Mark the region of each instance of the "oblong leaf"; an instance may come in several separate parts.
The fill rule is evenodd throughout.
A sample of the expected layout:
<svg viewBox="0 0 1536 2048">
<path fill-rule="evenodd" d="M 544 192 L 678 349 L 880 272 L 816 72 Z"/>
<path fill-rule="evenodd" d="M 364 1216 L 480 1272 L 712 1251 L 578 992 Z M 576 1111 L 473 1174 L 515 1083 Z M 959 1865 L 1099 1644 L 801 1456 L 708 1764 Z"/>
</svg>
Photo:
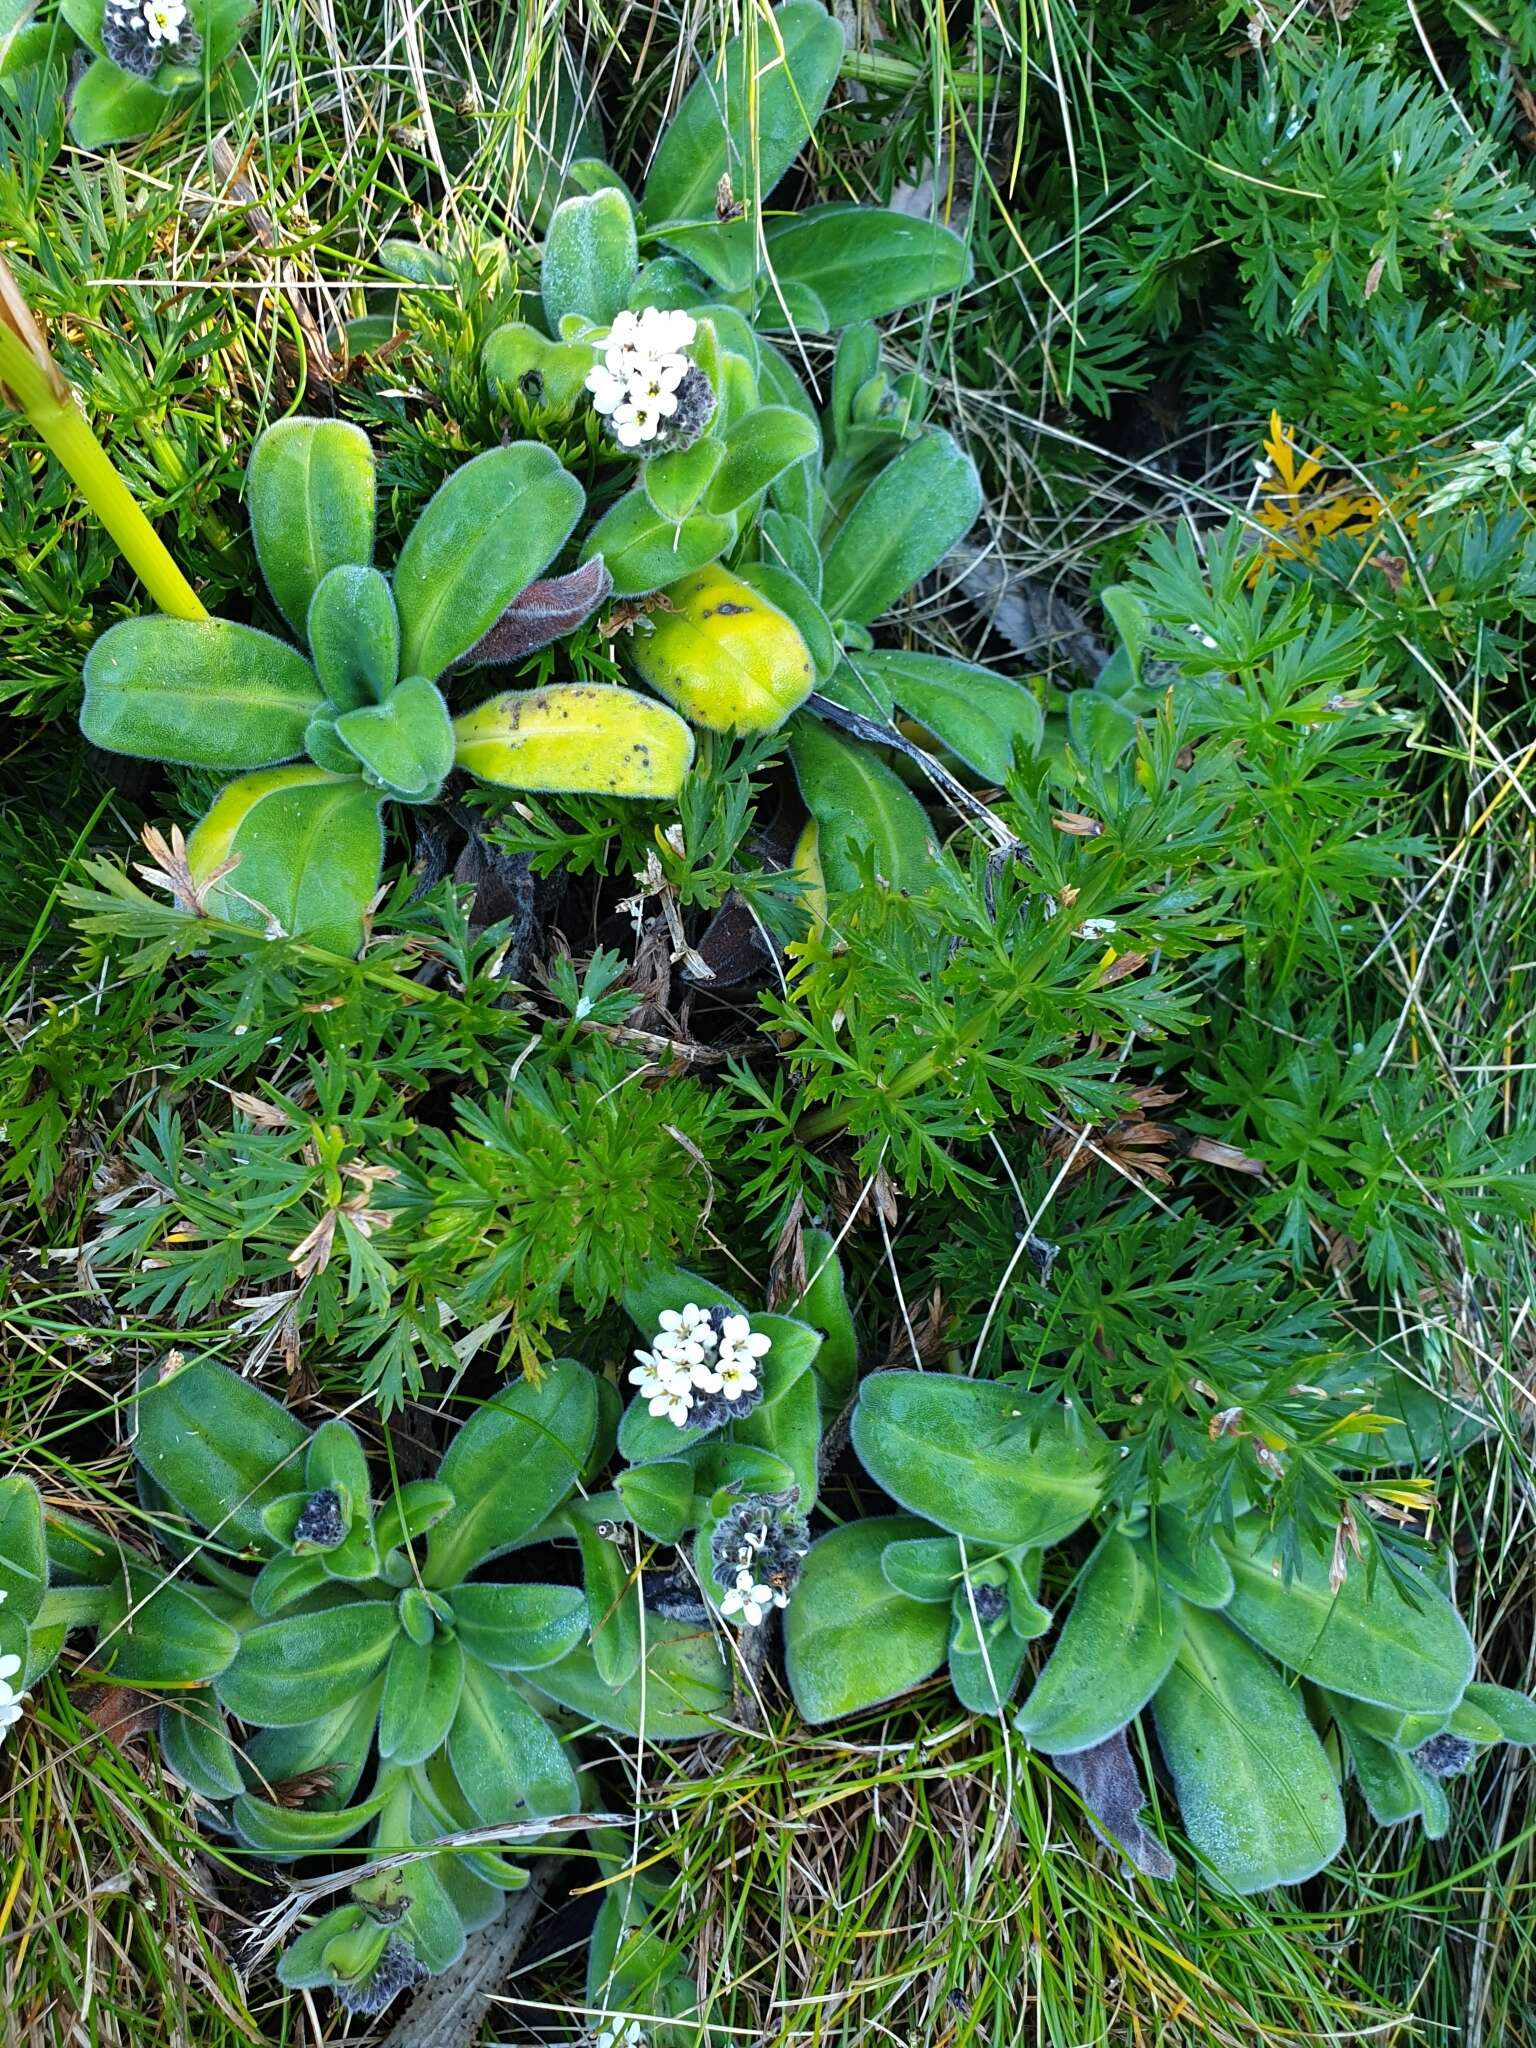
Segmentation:
<svg viewBox="0 0 1536 2048">
<path fill-rule="evenodd" d="M 465 1667 L 464 1651 L 454 1635 L 439 1632 L 428 1645 L 420 1645 L 404 1634 L 399 1635 L 390 1654 L 380 1712 L 378 1741 L 380 1757 L 405 1766 L 423 1761 L 441 1747 L 458 1712 Z"/>
<path fill-rule="evenodd" d="M 104 56 L 95 57 L 75 86 L 70 98 L 70 133 L 81 149 L 97 150 L 137 139 L 154 131 L 167 118 L 174 104 L 170 96 L 147 81 L 130 76 Z"/>
<path fill-rule="evenodd" d="M 880 1559 L 883 1572 L 891 1586 L 908 1598 L 926 1604 L 949 1606 L 965 1568 L 964 1550 L 959 1539 L 948 1535 L 932 1535 L 903 1538 L 888 1544 Z"/>
<path fill-rule="evenodd" d="M 842 60 L 844 39 L 841 27 L 816 0 L 790 0 L 767 19 L 753 12 L 750 33 L 733 37 L 689 91 L 657 147 L 643 193 L 645 215 L 653 227 L 663 221 L 713 218 L 720 179 L 729 173 L 736 198 L 744 204 L 759 202 L 771 192 L 806 142 L 828 98 Z"/>
<path fill-rule="evenodd" d="M 1464 1697 L 1465 1702 L 1478 1708 L 1498 1725 L 1503 1741 L 1520 1746 L 1536 1746 L 1536 1701 L 1526 1694 L 1502 1686 L 1481 1682 L 1468 1684 Z"/>
<path fill-rule="evenodd" d="M 591 1373 L 573 1360 L 560 1360 L 536 1383 L 524 1378 L 504 1388 L 479 1408 L 458 1432 L 439 1466 L 438 1479 L 455 1493 L 455 1506 L 430 1529 L 424 1578 L 429 1587 L 452 1588 L 477 1565 L 518 1545 L 569 1495 L 584 1467 L 597 1425 L 597 1396 Z"/>
<path fill-rule="evenodd" d="M 529 1673 L 526 1682 L 551 1699 L 602 1726 L 657 1743 L 698 1738 L 717 1732 L 720 1719 L 729 1712 L 732 1698 L 731 1670 L 712 1631 L 645 1613 L 646 1656 L 642 1668 L 623 1686 L 614 1690 L 598 1676 L 589 1645 L 581 1644 L 563 1659 Z"/>
<path fill-rule="evenodd" d="M 350 1704 L 381 1669 L 400 1630 L 394 1604 L 386 1601 L 354 1601 L 328 1607 L 315 1613 L 287 1615 L 244 1632 L 234 1662 L 220 1675 L 215 1689 L 226 1708 L 238 1718 L 259 1726 L 283 1727 L 302 1724 Z"/>
<path fill-rule="evenodd" d="M 493 1669 L 531 1671 L 561 1658 L 579 1642 L 588 1625 L 587 1601 L 580 1587 L 546 1584 L 472 1583 L 459 1585 L 453 1592 L 454 1629 L 467 1650 Z"/>
<path fill-rule="evenodd" d="M 1186 1834 L 1220 1879 L 1235 1892 L 1249 1893 L 1305 1880 L 1330 1862 L 1344 1842 L 1344 1813 L 1338 1785 L 1298 1695 L 1263 1654 L 1219 1615 L 1188 1607 L 1178 1654 L 1152 1705 L 1158 1736 L 1176 1786 Z"/>
<path fill-rule="evenodd" d="M 246 1792 L 235 1800 L 230 1814 L 238 1837 L 247 1846 L 270 1856 L 282 1857 L 323 1852 L 349 1840 L 379 1813 L 389 1795 L 388 1788 L 374 1792 L 369 1798 L 352 1807 L 315 1809 L 278 1805 Z"/>
<path fill-rule="evenodd" d="M 578 1812 L 581 1804 L 576 1779 L 559 1738 L 538 1710 L 504 1679 L 472 1659 L 465 1664 L 463 1691 L 448 1739 L 449 1756 L 455 1778 L 475 1813 L 484 1824 Z"/>
<path fill-rule="evenodd" d="M 826 549 L 822 604 L 829 618 L 869 623 L 890 607 L 923 576 L 936 567 L 973 524 L 981 509 L 981 489 L 977 469 L 968 454 L 945 431 L 933 428 L 905 446 L 862 492 Z"/>
<path fill-rule="evenodd" d="M 379 792 L 362 781 L 309 766 L 275 769 L 242 778 L 226 787 L 188 840 L 187 863 L 211 913 L 270 934 L 303 937 L 334 952 L 351 955 L 361 942 L 365 912 L 376 891 L 384 854 Z M 232 858 L 238 864 L 216 880 L 215 871 Z"/>
<path fill-rule="evenodd" d="M 1000 1715 L 1018 1687 L 1028 1643 L 1012 1629 L 1006 1612 L 991 1622 L 983 1622 L 979 1631 L 964 1587 L 957 1589 L 953 1600 L 949 1653 L 949 1675 L 958 1700 L 969 1713 Z"/>
<path fill-rule="evenodd" d="M 610 507 L 584 541 L 580 558 L 583 564 L 601 555 L 613 580 L 613 593 L 621 598 L 654 592 L 716 559 L 734 538 L 734 522 L 697 511 L 674 523 L 658 512 L 639 483 Z"/>
<path fill-rule="evenodd" d="M 275 1797 L 295 1782 L 321 1772 L 320 1789 L 306 1800 L 311 1807 L 333 1809 L 345 1806 L 359 1783 L 370 1758 L 384 1681 L 382 1665 L 375 1677 L 341 1705 L 306 1722 L 261 1729 L 248 1736 L 241 1753 L 259 1792 Z M 299 1786 L 300 1793 L 309 1793 L 309 1786 Z"/>
<path fill-rule="evenodd" d="M 1393 1826 L 1417 1815 L 1423 1807 L 1422 1781 L 1404 1753 L 1379 1740 L 1341 1715 L 1339 1725 L 1362 1794 L 1372 1818 L 1381 1826 Z"/>
<path fill-rule="evenodd" d="M 668 608 L 647 622 L 630 647 L 630 661 L 640 676 L 694 723 L 716 731 L 773 731 L 804 699 L 815 681 L 810 650 L 792 621 L 739 576 L 712 564 L 667 587 Z"/>
<path fill-rule="evenodd" d="M 828 887 L 849 890 L 859 885 L 859 854 L 870 856 L 876 876 L 895 889 L 917 895 L 936 879 L 938 852 L 932 828 L 920 802 L 893 771 L 867 746 L 852 744 L 813 718 L 801 715 L 791 724 L 789 752 L 801 794 L 819 829 L 817 850 Z"/>
<path fill-rule="evenodd" d="M 360 762 L 366 781 L 407 803 L 428 801 L 437 794 L 454 763 L 455 733 L 439 687 L 418 675 L 401 680 L 382 703 L 363 705 L 342 714 L 335 722 L 336 736 Z"/>
<path fill-rule="evenodd" d="M 989 781 L 1002 783 L 1012 771 L 1016 751 L 1027 757 L 1038 753 L 1044 741 L 1044 715 L 1034 695 L 1020 684 L 977 665 L 904 650 L 878 650 L 849 658 L 861 676 L 876 675 L 895 703 L 937 737 L 942 744 Z"/>
<path fill-rule="evenodd" d="M 645 1535 L 658 1542 L 676 1543 L 689 1527 L 695 1496 L 695 1476 L 691 1462 L 685 1459 L 665 1459 L 619 1471 L 615 1484 L 627 1515 Z"/>
<path fill-rule="evenodd" d="M 664 800 L 678 795 L 693 760 L 694 742 L 686 724 L 676 714 L 631 690 L 608 684 L 567 683 L 497 696 L 454 721 L 455 759 L 461 768 L 499 786 L 564 793 L 591 792 L 626 798 Z"/>
<path fill-rule="evenodd" d="M 600 555 L 567 574 L 535 581 L 519 594 L 492 628 L 463 656 L 463 666 L 513 664 L 578 628 L 612 593 L 612 579 Z"/>
<path fill-rule="evenodd" d="M 210 1696 L 196 1694 L 167 1703 L 161 1711 L 157 1728 L 161 1751 L 168 1767 L 181 1782 L 205 1800 L 222 1801 L 239 1795 L 244 1789 L 244 1782 L 224 1717 Z"/>
<path fill-rule="evenodd" d="M 910 1600 L 891 1585 L 882 1568 L 882 1557 L 892 1542 L 928 1534 L 921 1522 L 904 1517 L 878 1517 L 845 1524 L 818 1539 L 807 1554 L 800 1582 L 785 1612 L 786 1667 L 797 1707 L 805 1720 L 817 1725 L 892 1699 L 921 1683 L 943 1665 L 948 1647 L 951 1620 L 948 1607 Z"/>
<path fill-rule="evenodd" d="M 731 426 L 724 437 L 722 459 L 705 493 L 705 510 L 720 516 L 730 514 L 768 488 L 784 472 L 820 449 L 820 437 L 815 425 L 796 410 L 778 405 L 762 405 Z"/>
<path fill-rule="evenodd" d="M 397 681 L 399 665 L 399 624 L 388 580 L 375 568 L 344 564 L 329 571 L 317 585 L 307 615 L 307 636 L 317 675 L 329 704 L 339 711 L 381 701 Z"/>
<path fill-rule="evenodd" d="M 597 326 L 605 326 L 626 305 L 638 268 L 638 249 L 633 212 L 624 191 L 610 186 L 592 194 L 568 196 L 553 211 L 546 232 L 540 272 L 540 289 L 550 331 L 558 335 L 563 315 L 575 313 Z"/>
<path fill-rule="evenodd" d="M 98 1659 L 119 1683 L 152 1686 L 201 1684 L 221 1676 L 236 1655 L 242 1641 L 234 1629 L 180 1581 L 125 1558 L 122 1580 L 108 1593 L 97 1650 Z"/>
<path fill-rule="evenodd" d="M 41 1495 L 33 1481 L 18 1473 L 0 1481 L 0 1595 L 4 1596 L 0 1606 L 0 1630 L 21 1629 L 36 1619 L 48 1587 L 49 1561 Z M 11 1650 L 10 1643 L 0 1642 L 0 1648 Z"/>
<path fill-rule="evenodd" d="M 111 752 L 205 768 L 258 768 L 303 753 L 305 728 L 324 702 L 312 667 L 291 645 L 251 627 L 220 619 L 188 620 L 148 616 L 121 621 L 99 637 L 86 656 L 80 725 L 87 739 Z"/>
<path fill-rule="evenodd" d="M 1158 1508 L 1147 1535 L 1138 1540 L 1148 1560 L 1167 1587 L 1191 1604 L 1218 1609 L 1227 1606 L 1235 1584 L 1227 1559 L 1212 1537 L 1199 1537 L 1184 1516 L 1169 1507 Z"/>
<path fill-rule="evenodd" d="M 477 456 L 453 473 L 429 501 L 403 545 L 392 583 L 401 625 L 401 672 L 433 680 L 484 637 L 513 601 L 540 574 L 567 540 L 585 501 L 582 489 L 550 449 L 534 443 L 518 443 Z"/>
<path fill-rule="evenodd" d="M 1281 1663 L 1333 1691 L 1407 1712 L 1449 1715 L 1459 1701 L 1475 1668 L 1475 1646 L 1454 1607 L 1425 1576 L 1408 1568 L 1411 1600 L 1382 1569 L 1368 1588 L 1364 1569 L 1352 1570 L 1334 1592 L 1327 1559 L 1304 1551 L 1286 1583 L 1278 1547 L 1267 1537 L 1240 1530 L 1243 1540 L 1226 1548 L 1236 1587 L 1225 1611 L 1233 1622 Z"/>
<path fill-rule="evenodd" d="M 243 1377 L 211 1361 L 198 1360 L 141 1385 L 133 1407 L 133 1444 L 138 1461 L 177 1508 L 229 1546 L 250 1546 L 266 1556 L 275 1548 L 262 1520 L 267 1507 L 298 1484 L 308 1432 L 286 1409 Z"/>
<path fill-rule="evenodd" d="M 1010 1548 L 1050 1544 L 1077 1529 L 1101 1502 L 1104 1484 L 1103 1443 L 1083 1435 L 1060 1407 L 1034 1413 L 1026 1422 L 1018 1395 L 1005 1385 L 924 1372 L 890 1371 L 872 1374 L 862 1384 L 852 1426 L 853 1445 L 870 1476 L 904 1508 L 970 1541 Z"/>
<path fill-rule="evenodd" d="M 375 507 L 374 457 L 367 435 L 355 425 L 338 420 L 295 417 L 273 423 L 254 443 L 246 475 L 246 500 L 258 561 L 275 602 L 296 634 L 305 633 L 310 603 L 323 576 L 339 565 L 367 566 L 372 561 Z"/>
<path fill-rule="evenodd" d="M 768 260 L 781 282 L 806 287 L 825 310 L 824 329 L 829 332 L 943 296 L 964 287 L 973 273 L 969 251 L 960 236 L 944 226 L 892 210 L 833 201 L 766 224 Z M 791 324 L 776 312 L 771 296 L 762 313 L 767 330 Z"/>
<path fill-rule="evenodd" d="M 1179 1599 L 1164 1588 L 1138 1548 L 1119 1531 L 1106 1535 L 1082 1574 L 1072 1608 L 1051 1655 L 1015 1717 L 1014 1725 L 1032 1746 L 1054 1756 L 1094 1748 L 1124 1726 L 1143 1708 L 1165 1679 L 1182 1637 L 1182 1613 Z"/>
</svg>

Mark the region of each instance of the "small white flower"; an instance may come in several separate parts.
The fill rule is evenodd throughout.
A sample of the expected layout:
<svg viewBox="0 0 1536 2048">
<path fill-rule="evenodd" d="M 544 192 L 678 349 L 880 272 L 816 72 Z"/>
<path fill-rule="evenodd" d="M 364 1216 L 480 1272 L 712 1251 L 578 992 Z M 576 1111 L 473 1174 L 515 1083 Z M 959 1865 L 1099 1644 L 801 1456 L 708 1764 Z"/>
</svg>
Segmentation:
<svg viewBox="0 0 1536 2048">
<path fill-rule="evenodd" d="M 0 1736 L 19 1720 L 28 1696 L 25 1692 L 16 1693 L 10 1682 L 22 1668 L 22 1660 L 18 1655 L 0 1655 Z"/>
<path fill-rule="evenodd" d="M 646 2048 L 646 2038 L 638 2020 L 613 2020 L 605 2023 L 599 2027 L 593 2037 L 593 2048 Z"/>
<path fill-rule="evenodd" d="M 753 1331 L 748 1318 L 739 1314 L 726 1318 L 720 1334 L 720 1347 L 723 1354 L 727 1349 L 746 1354 L 751 1360 L 764 1356 L 771 1348 L 772 1340 L 768 1335 Z"/>
<path fill-rule="evenodd" d="M 180 41 L 182 30 L 187 18 L 187 9 L 182 0 L 145 0 L 142 13 L 143 23 L 152 43 L 173 45 Z"/>
<path fill-rule="evenodd" d="M 686 1427 L 693 1404 L 692 1393 L 685 1390 L 668 1390 L 662 1389 L 650 1398 L 647 1405 L 650 1415 L 658 1417 L 665 1414 L 678 1428 Z"/>
<path fill-rule="evenodd" d="M 1075 935 L 1088 940 L 1097 940 L 1105 938 L 1117 930 L 1116 920 L 1104 918 L 1091 918 L 1086 920 L 1076 928 Z"/>
<path fill-rule="evenodd" d="M 594 407 L 601 415 L 610 416 L 624 399 L 628 388 L 626 380 L 615 374 L 609 366 L 597 365 L 589 372 L 584 387 L 592 393 Z"/>
<path fill-rule="evenodd" d="M 725 1593 L 720 1602 L 722 1615 L 729 1616 L 740 1613 L 747 1626 L 756 1627 L 761 1625 L 767 1612 L 776 1606 L 783 1608 L 787 1603 L 786 1598 L 771 1586 L 755 1582 L 751 1571 L 745 1570 L 738 1573 L 735 1587 Z"/>
<path fill-rule="evenodd" d="M 758 1391 L 759 1381 L 752 1360 L 723 1354 L 719 1362 L 715 1391 L 719 1391 L 729 1400 L 735 1400 Z"/>
</svg>

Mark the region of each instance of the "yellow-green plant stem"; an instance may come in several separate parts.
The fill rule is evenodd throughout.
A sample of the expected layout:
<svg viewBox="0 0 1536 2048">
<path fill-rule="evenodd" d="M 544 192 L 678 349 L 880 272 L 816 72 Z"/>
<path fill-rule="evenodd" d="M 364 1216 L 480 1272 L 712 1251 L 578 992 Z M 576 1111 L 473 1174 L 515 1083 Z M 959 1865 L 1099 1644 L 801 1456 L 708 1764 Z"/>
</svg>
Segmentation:
<svg viewBox="0 0 1536 2048">
<path fill-rule="evenodd" d="M 0 383 L 68 474 L 159 608 L 170 617 L 204 619 L 208 613 L 110 461 L 53 362 L 0 316 Z"/>
</svg>

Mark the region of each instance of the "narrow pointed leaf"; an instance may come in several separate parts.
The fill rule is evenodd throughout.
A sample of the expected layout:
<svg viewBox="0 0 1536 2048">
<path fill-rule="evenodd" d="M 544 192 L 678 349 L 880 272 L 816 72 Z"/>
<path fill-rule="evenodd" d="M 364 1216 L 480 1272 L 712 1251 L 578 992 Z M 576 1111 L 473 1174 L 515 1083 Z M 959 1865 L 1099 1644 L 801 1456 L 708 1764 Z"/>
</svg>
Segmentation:
<svg viewBox="0 0 1536 2048">
<path fill-rule="evenodd" d="M 1053 1756 L 1093 1748 L 1124 1727 L 1154 1694 L 1168 1673 L 1182 1636 L 1181 1603 L 1161 1583 L 1135 1545 L 1117 1531 L 1106 1535 L 1085 1569 L 1061 1635 L 1037 1681 L 1015 1717 L 1014 1726 L 1035 1747 Z"/>
<path fill-rule="evenodd" d="M 826 551 L 822 604 L 829 617 L 867 623 L 877 618 L 942 561 L 975 521 L 981 509 L 981 488 L 975 465 L 948 433 L 934 428 L 906 446 L 865 488 Z"/>
<path fill-rule="evenodd" d="M 895 890 L 921 894 L 935 879 L 938 854 L 933 829 L 920 802 L 893 771 L 866 746 L 853 745 L 810 716 L 801 715 L 790 727 L 790 755 L 801 794 L 819 829 L 818 845 L 821 866 L 829 888 L 856 888 L 860 878 L 858 855 L 871 856 L 875 874 Z"/>
</svg>

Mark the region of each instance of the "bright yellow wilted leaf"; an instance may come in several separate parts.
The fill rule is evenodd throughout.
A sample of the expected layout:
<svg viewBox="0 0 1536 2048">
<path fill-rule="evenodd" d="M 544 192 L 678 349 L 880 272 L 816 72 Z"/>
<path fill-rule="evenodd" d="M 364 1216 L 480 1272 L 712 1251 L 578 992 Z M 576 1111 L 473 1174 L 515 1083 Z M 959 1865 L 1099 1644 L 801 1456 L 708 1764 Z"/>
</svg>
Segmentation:
<svg viewBox="0 0 1536 2048">
<path fill-rule="evenodd" d="M 617 685 L 569 683 L 498 695 L 454 721 L 456 764 L 486 781 L 520 789 L 564 793 L 598 793 L 624 797 L 660 799 L 676 797 L 692 763 L 695 742 L 686 723 L 665 707 Z"/>
</svg>

